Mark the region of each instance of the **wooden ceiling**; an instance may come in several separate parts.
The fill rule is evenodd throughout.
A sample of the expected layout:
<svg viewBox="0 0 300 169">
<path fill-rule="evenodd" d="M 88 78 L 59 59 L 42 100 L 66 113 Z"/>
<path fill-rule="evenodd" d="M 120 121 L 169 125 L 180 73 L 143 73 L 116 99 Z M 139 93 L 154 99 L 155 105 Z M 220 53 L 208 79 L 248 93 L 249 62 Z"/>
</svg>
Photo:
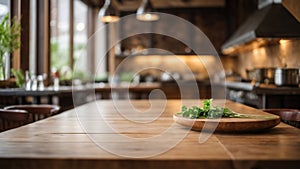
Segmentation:
<svg viewBox="0 0 300 169">
<path fill-rule="evenodd" d="M 224 1 L 226 0 L 151 0 L 153 6 L 157 9 L 162 9 L 183 8 L 191 8 L 210 7 L 224 7 L 226 2 Z M 136 10 L 139 6 L 141 4 L 142 0 L 111 0 L 114 6 L 120 11 L 132 11 Z M 106 0 L 81 0 L 85 3 L 90 6 L 94 8 L 98 8 L 102 7 L 105 1 Z"/>
</svg>

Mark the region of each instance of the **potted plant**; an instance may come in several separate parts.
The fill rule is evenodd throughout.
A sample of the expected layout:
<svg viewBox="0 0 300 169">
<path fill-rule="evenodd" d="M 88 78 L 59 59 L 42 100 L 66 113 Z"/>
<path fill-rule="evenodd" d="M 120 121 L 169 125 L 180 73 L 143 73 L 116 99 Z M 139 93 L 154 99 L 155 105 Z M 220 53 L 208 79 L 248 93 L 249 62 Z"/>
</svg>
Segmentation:
<svg viewBox="0 0 300 169">
<path fill-rule="evenodd" d="M 10 66 L 10 55 L 12 52 L 20 47 L 20 43 L 19 39 L 20 35 L 20 31 L 21 27 L 20 26 L 20 22 L 14 18 L 10 21 L 9 13 L 3 17 L 3 18 L 0 22 L 0 80 L 6 80 L 9 78 Z"/>
</svg>

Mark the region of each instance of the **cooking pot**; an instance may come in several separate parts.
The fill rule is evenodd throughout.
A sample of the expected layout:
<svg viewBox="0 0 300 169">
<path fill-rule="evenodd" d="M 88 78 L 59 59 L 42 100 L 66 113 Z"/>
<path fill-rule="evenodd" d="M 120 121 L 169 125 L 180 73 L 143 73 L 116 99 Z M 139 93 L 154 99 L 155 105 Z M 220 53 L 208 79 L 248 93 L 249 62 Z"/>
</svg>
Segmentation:
<svg viewBox="0 0 300 169">
<path fill-rule="evenodd" d="M 275 73 L 276 68 L 256 68 L 252 70 L 247 70 L 247 75 L 249 80 L 255 80 L 256 82 L 269 84 L 274 83 L 274 79 Z"/>
<path fill-rule="evenodd" d="M 275 85 L 280 86 L 298 86 L 299 84 L 299 69 L 297 68 L 277 68 L 275 71 Z"/>
<path fill-rule="evenodd" d="M 246 69 L 247 79 L 245 80 L 249 81 L 256 80 L 255 70 L 253 69 Z"/>
</svg>

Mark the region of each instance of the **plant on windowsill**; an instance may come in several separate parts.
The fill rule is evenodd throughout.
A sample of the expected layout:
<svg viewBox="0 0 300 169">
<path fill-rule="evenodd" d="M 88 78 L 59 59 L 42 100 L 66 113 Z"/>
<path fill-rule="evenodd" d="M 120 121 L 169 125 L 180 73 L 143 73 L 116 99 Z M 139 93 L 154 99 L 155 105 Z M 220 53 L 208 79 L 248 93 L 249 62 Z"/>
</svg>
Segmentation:
<svg viewBox="0 0 300 169">
<path fill-rule="evenodd" d="M 10 18 L 8 13 L 7 15 L 5 15 L 0 23 L 0 81 L 6 80 L 10 77 L 7 76 L 7 72 L 10 72 L 10 58 L 9 58 L 12 52 L 20 47 L 20 42 L 19 40 L 21 27 L 20 26 L 20 21 L 14 18 L 10 22 Z"/>
</svg>

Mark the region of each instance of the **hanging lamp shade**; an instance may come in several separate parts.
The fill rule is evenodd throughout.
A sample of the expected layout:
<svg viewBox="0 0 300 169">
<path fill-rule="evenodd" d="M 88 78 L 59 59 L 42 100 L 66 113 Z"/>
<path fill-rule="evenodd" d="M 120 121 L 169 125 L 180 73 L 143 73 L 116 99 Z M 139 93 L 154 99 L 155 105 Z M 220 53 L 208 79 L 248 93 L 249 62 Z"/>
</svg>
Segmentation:
<svg viewBox="0 0 300 169">
<path fill-rule="evenodd" d="M 100 10 L 98 14 L 98 16 L 100 20 L 100 21 L 105 22 L 115 22 L 119 21 L 120 18 L 119 17 L 117 14 L 117 10 L 115 9 L 111 3 L 111 0 L 106 0 L 104 5 L 103 6 Z"/>
<path fill-rule="evenodd" d="M 143 0 L 140 6 L 137 11 L 136 16 L 137 14 L 136 18 L 139 20 L 144 21 L 154 21 L 159 20 L 159 15 L 155 14 L 157 13 L 152 13 L 154 12 L 153 7 L 150 0 Z"/>
</svg>

